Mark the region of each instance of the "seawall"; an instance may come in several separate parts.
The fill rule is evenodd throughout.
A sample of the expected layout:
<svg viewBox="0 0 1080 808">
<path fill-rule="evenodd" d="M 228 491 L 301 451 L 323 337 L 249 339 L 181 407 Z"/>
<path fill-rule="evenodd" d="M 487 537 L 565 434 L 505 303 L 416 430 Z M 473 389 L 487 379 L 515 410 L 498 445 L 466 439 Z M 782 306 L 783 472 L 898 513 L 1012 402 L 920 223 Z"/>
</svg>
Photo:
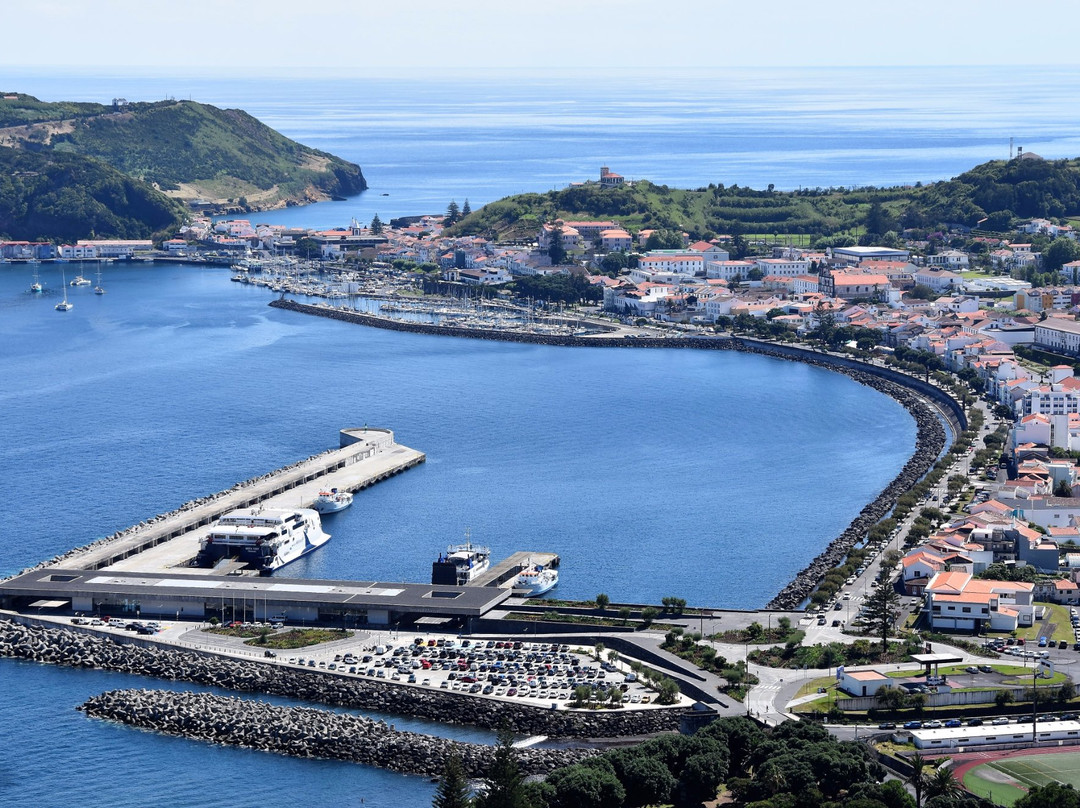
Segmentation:
<svg viewBox="0 0 1080 808">
<path fill-rule="evenodd" d="M 401 322 L 371 315 L 277 299 L 268 304 L 274 307 L 351 323 L 402 332 L 569 347 L 593 347 L 731 350 L 810 364 L 844 374 L 897 400 L 913 416 L 917 426 L 916 446 L 911 457 L 899 473 L 872 502 L 865 506 L 844 531 L 834 540 L 766 605 L 772 609 L 795 609 L 806 599 L 829 570 L 840 564 L 853 546 L 865 537 L 870 527 L 890 512 L 897 499 L 928 473 L 949 441 L 941 419 L 947 422 L 955 435 L 967 428 L 967 418 L 962 406 L 946 392 L 925 381 L 889 368 L 856 360 L 845 356 L 788 345 L 740 337 L 699 337 L 645 338 L 583 337 L 458 328 L 423 323 Z"/>
<path fill-rule="evenodd" d="M 110 691 L 93 697 L 77 708 L 92 717 L 117 721 L 131 726 L 214 743 L 232 745 L 299 757 L 341 760 L 385 768 L 396 772 L 433 777 L 442 774 L 447 759 L 454 753 L 460 756 L 466 777 L 483 777 L 492 763 L 494 747 L 394 729 L 383 721 L 313 708 L 276 706 L 255 700 L 202 693 L 131 689 Z M 599 753 L 595 750 L 579 748 L 549 749 L 525 748 L 516 751 L 523 774 L 544 774 Z"/>
<path fill-rule="evenodd" d="M 519 734 L 574 738 L 613 738 L 646 735 L 677 730 L 685 708 L 653 708 L 641 710 L 583 711 L 554 710 L 453 692 L 364 680 L 353 676 L 318 670 L 306 671 L 268 661 L 246 661 L 203 652 L 181 651 L 140 638 L 114 638 L 0 619 L 0 656 L 78 667 L 99 669 L 213 686 L 243 692 L 262 693 L 334 706 L 376 711 L 448 723 L 469 724 L 492 730 L 504 726 Z"/>
</svg>

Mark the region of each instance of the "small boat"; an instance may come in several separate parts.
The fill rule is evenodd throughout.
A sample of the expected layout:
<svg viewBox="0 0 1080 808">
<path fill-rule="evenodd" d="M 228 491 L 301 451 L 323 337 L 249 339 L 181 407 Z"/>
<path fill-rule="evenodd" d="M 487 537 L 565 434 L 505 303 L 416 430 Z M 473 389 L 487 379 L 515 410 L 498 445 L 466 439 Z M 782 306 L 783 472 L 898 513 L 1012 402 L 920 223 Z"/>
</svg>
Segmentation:
<svg viewBox="0 0 1080 808">
<path fill-rule="evenodd" d="M 512 585 L 512 593 L 516 596 L 532 597 L 542 595 L 554 588 L 558 583 L 559 577 L 558 570 L 537 565 L 522 571 Z"/>
<path fill-rule="evenodd" d="M 331 513 L 339 511 L 349 507 L 353 501 L 353 494 L 346 492 L 339 492 L 337 488 L 334 488 L 329 491 L 322 491 L 311 507 L 320 514 Z"/>
<path fill-rule="evenodd" d="M 104 295 L 105 291 L 101 284 L 101 275 L 100 264 L 97 273 L 97 283 L 95 286 L 93 291 L 95 295 Z"/>
<path fill-rule="evenodd" d="M 37 294 L 43 292 L 43 287 L 39 280 L 38 275 L 37 266 L 35 265 L 33 276 L 33 282 L 30 288 L 31 293 Z"/>
<path fill-rule="evenodd" d="M 69 285 L 73 287 L 83 286 L 91 284 L 91 280 L 87 279 L 80 274 L 75 277 L 70 283 Z"/>
<path fill-rule="evenodd" d="M 66 292 L 67 284 L 62 282 L 62 286 L 64 290 L 64 298 L 62 302 L 56 304 L 54 308 L 58 311 L 68 311 L 73 308 L 73 304 L 69 303 L 67 299 Z M 66 278 L 64 275 L 62 269 L 62 277 L 66 282 Z"/>
<path fill-rule="evenodd" d="M 472 545 L 467 531 L 466 536 L 467 541 L 463 544 L 449 546 L 445 555 L 441 554 L 432 566 L 432 584 L 437 585 L 464 586 L 478 577 L 488 569 L 490 562 L 490 548 Z"/>
</svg>

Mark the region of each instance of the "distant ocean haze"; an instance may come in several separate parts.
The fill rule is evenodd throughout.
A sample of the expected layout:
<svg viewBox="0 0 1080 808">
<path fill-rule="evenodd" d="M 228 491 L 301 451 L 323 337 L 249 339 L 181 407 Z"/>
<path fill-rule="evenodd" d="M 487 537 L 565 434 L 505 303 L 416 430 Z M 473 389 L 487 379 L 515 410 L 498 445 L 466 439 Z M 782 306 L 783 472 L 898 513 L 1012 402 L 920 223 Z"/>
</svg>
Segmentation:
<svg viewBox="0 0 1080 808">
<path fill-rule="evenodd" d="M 1080 70 L 1069 68 L 732 69 L 709 75 L 592 74 L 582 80 L 509 75 L 493 79 L 352 79 L 333 76 L 303 79 L 67 76 L 15 75 L 19 89 L 49 100 L 155 99 L 169 94 L 226 107 L 241 107 L 292 138 L 360 164 L 371 187 L 366 193 L 346 201 L 252 215 L 260 222 L 326 227 L 380 218 L 443 212 L 451 199 L 477 206 L 511 194 L 544 191 L 598 176 L 601 164 L 625 176 L 688 189 L 718 183 L 787 190 L 809 187 L 912 184 L 949 178 L 979 163 L 1009 156 L 1009 141 L 1049 158 L 1080 156 Z"/>
</svg>

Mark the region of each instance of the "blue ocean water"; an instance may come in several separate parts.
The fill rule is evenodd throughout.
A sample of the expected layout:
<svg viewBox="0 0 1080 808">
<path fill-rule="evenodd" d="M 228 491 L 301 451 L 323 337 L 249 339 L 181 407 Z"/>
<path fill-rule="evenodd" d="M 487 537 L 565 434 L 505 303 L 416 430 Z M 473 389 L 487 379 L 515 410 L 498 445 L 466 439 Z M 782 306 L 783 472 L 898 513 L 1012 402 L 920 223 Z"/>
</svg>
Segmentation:
<svg viewBox="0 0 1080 808">
<path fill-rule="evenodd" d="M 267 292 L 229 283 L 227 271 L 137 264 L 104 267 L 105 297 L 74 289 L 74 311 L 58 315 L 59 267 L 41 269 L 50 295 L 30 297 L 28 267 L 0 266 L 0 495 L 7 506 L 0 573 L 8 573 L 176 505 L 331 446 L 340 426 L 391 426 L 403 443 L 428 452 L 428 464 L 361 493 L 352 509 L 326 519 L 334 540 L 285 575 L 423 580 L 434 553 L 469 530 L 499 555 L 530 547 L 558 552 L 565 559 L 559 595 L 654 601 L 671 594 L 715 606 L 760 606 L 835 535 L 898 470 L 914 446 L 914 425 L 896 403 L 833 373 L 757 357 L 686 351 L 560 349 L 399 334 L 355 327 L 269 309 Z M 373 189 L 352 200 L 258 215 L 257 220 L 321 226 L 442 210 L 451 197 L 477 205 L 518 190 L 541 191 L 595 175 L 601 163 L 625 175 L 691 187 L 717 182 L 766 186 L 891 184 L 943 178 L 1007 151 L 1007 137 L 1050 158 L 1079 154 L 1075 70 L 732 71 L 712 77 L 633 77 L 590 84 L 564 79 L 442 80 L 181 78 L 7 74 L 7 86 L 48 100 L 181 97 L 245 108 L 287 134 L 360 163 Z M 85 719 L 72 709 L 91 692 L 144 681 L 0 660 L 0 736 L 6 740 L 0 787 L 5 805 L 291 805 L 314 798 L 385 806 L 428 804 L 430 783 L 359 767 L 290 760 L 154 736 Z"/>
<path fill-rule="evenodd" d="M 987 160 L 1008 157 L 1010 136 L 1026 149 L 1050 158 L 1080 156 L 1080 67 L 945 68 L 750 68 L 688 73 L 653 70 L 540 75 L 510 71 L 500 76 L 426 75 L 414 78 L 318 76 L 301 78 L 225 75 L 70 74 L 7 70 L 7 87 L 48 100 L 151 100 L 173 97 L 244 109 L 293 138 L 360 164 L 371 189 L 351 200 L 253 215 L 260 222 L 326 227 L 395 216 L 443 212 L 451 199 L 476 206 L 517 192 L 541 192 L 597 176 L 603 164 L 631 179 L 642 178 L 677 187 L 701 187 L 711 182 L 777 188 L 912 184 L 951 177 Z"/>
<path fill-rule="evenodd" d="M 62 265 L 44 265 L 41 276 L 50 293 L 36 298 L 28 292 L 31 268 L 10 264 L 0 269 L 2 376 L 15 381 L 0 391 L 0 464 L 21 471 L 0 483 L 10 531 L 21 538 L 5 547 L 0 572 L 11 572 L 190 500 L 337 444 L 337 429 L 367 424 L 392 428 L 401 442 L 428 453 L 427 464 L 359 494 L 353 508 L 326 519 L 335 541 L 282 572 L 289 576 L 411 581 L 427 579 L 433 556 L 468 530 L 500 558 L 522 549 L 558 552 L 564 561 L 560 595 L 591 598 L 600 588 L 615 600 L 657 602 L 667 594 L 724 607 L 761 606 L 841 529 L 894 475 L 913 449 L 914 424 L 898 404 L 839 375 L 803 365 L 721 351 L 568 349 L 400 334 L 269 309 L 272 292 L 229 282 L 230 270 L 136 263 L 106 265 L 101 298 L 85 287 L 67 290 L 76 307 L 64 316 L 54 311 Z"/>
</svg>

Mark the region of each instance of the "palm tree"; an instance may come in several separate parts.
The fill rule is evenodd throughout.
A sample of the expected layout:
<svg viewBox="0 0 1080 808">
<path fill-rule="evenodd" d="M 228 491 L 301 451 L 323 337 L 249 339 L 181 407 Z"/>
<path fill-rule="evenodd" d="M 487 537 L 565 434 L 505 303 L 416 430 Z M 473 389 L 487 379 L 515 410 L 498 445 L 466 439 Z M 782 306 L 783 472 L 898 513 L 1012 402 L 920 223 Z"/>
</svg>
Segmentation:
<svg viewBox="0 0 1080 808">
<path fill-rule="evenodd" d="M 931 798 L 940 796 L 949 797 L 956 797 L 961 791 L 961 785 L 956 779 L 952 767 L 942 767 L 935 770 L 934 774 L 925 779 L 926 795 Z"/>
<path fill-rule="evenodd" d="M 918 753 L 915 753 L 909 761 L 912 767 L 912 772 L 906 780 L 906 784 L 911 786 L 915 792 L 915 796 L 916 808 L 921 808 L 922 804 L 923 789 L 927 782 L 927 776 L 924 771 L 927 764 L 926 759 Z"/>
</svg>

